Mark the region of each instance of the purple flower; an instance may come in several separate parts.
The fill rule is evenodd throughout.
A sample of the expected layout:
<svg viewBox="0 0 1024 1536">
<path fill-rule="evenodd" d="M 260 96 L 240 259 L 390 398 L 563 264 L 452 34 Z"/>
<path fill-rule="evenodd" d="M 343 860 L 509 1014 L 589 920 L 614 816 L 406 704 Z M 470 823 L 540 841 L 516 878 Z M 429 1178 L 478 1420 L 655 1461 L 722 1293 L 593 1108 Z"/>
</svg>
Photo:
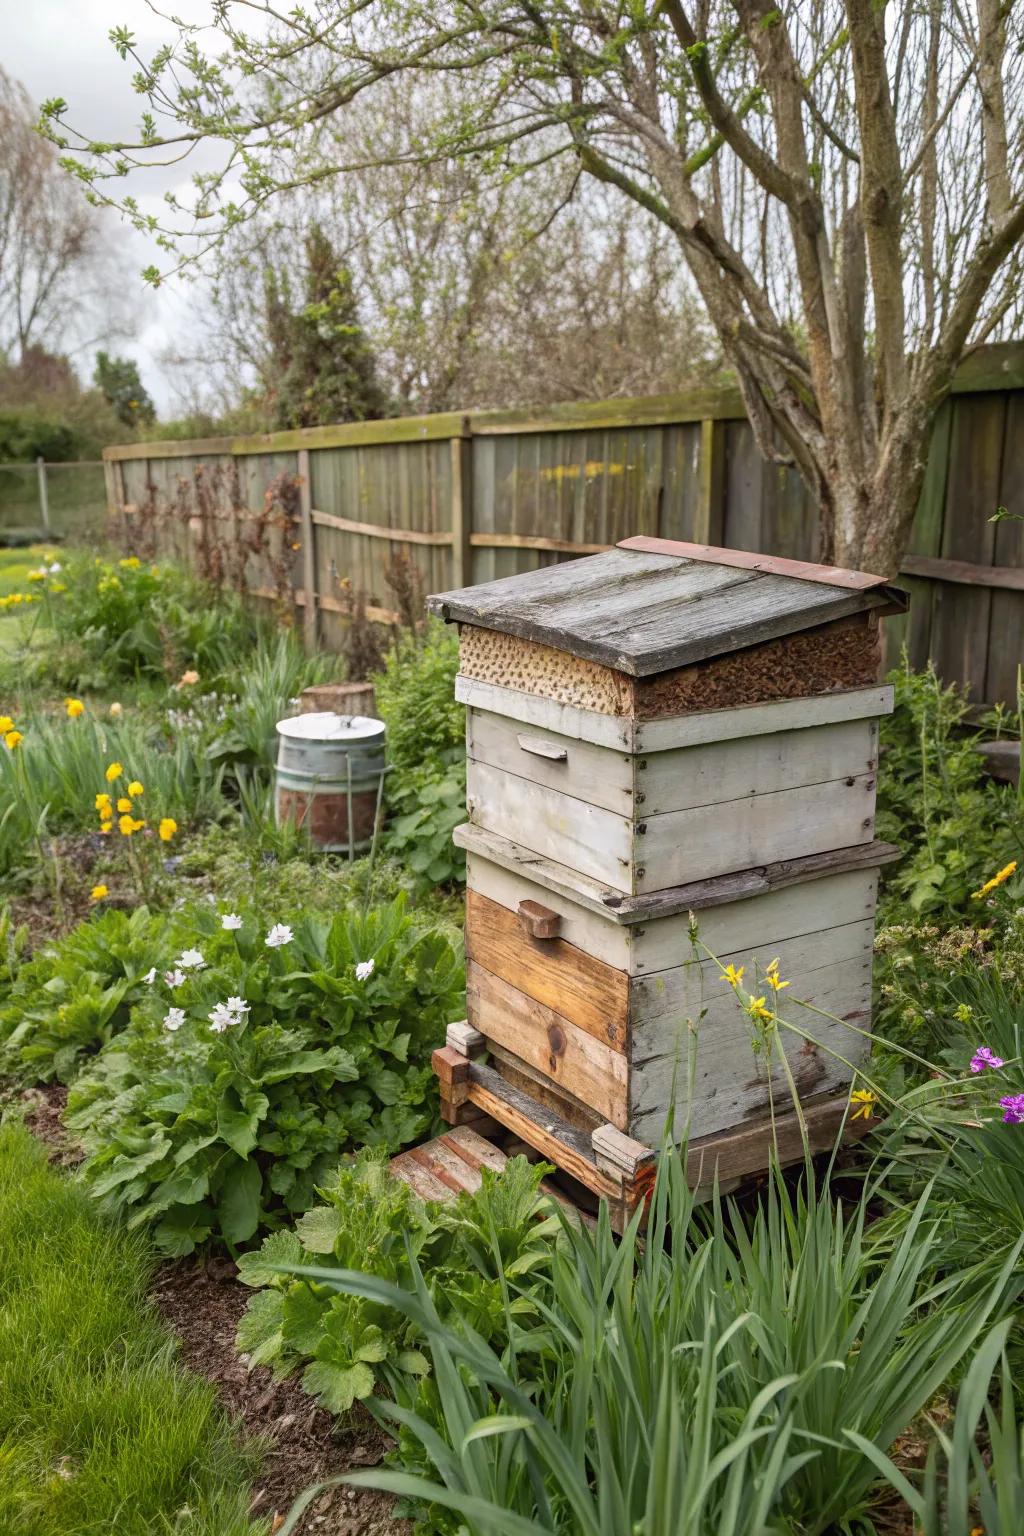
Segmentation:
<svg viewBox="0 0 1024 1536">
<path fill-rule="evenodd" d="M 1024 1124 L 1024 1093 L 1003 1097 L 999 1102 L 1004 1111 L 1003 1119 L 1006 1124 Z"/>
<path fill-rule="evenodd" d="M 988 1046 L 982 1046 L 977 1049 L 970 1062 L 970 1072 L 977 1074 L 988 1068 L 997 1069 L 1003 1067 L 1005 1063 L 1002 1058 L 997 1057 Z"/>
</svg>

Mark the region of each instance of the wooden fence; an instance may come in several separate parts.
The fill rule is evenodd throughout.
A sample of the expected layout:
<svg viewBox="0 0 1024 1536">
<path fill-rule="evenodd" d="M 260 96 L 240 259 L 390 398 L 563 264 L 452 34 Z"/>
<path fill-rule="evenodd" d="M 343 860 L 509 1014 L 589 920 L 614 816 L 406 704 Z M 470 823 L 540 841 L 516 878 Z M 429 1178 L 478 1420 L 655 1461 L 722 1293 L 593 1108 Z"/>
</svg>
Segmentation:
<svg viewBox="0 0 1024 1536">
<path fill-rule="evenodd" d="M 355 593 L 363 594 L 369 618 L 395 622 L 396 598 L 388 584 L 389 562 L 397 554 L 408 555 L 428 593 L 521 572 L 644 533 L 801 558 L 815 557 L 816 512 L 795 472 L 766 463 L 758 452 L 737 391 L 728 388 L 638 399 L 567 405 L 532 411 L 484 411 L 401 418 L 255 436 L 119 446 L 105 452 L 109 511 L 116 534 L 140 553 L 174 555 L 252 592 L 302 606 L 308 644 L 339 647 Z M 932 656 L 944 678 L 969 683 L 974 701 L 1013 701 L 1024 647 L 1024 521 L 989 521 L 999 507 L 1024 516 L 1024 342 L 981 348 L 961 370 L 932 436 L 924 490 L 903 575 L 913 598 L 908 618 L 889 621 L 889 656 L 906 640 L 915 665 Z"/>
</svg>

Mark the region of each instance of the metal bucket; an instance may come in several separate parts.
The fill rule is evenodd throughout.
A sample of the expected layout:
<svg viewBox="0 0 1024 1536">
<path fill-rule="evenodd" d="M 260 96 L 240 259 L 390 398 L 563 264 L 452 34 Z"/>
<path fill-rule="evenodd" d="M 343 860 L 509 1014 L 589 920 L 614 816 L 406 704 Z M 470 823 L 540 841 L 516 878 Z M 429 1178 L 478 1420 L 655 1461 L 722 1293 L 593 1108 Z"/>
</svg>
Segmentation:
<svg viewBox="0 0 1024 1536">
<path fill-rule="evenodd" d="M 331 711 L 299 715 L 279 722 L 275 801 L 277 825 L 289 822 L 308 828 L 313 846 L 321 852 L 345 852 L 350 858 L 370 848 L 380 808 L 385 769 L 384 722 L 366 717 L 341 715 Z"/>
</svg>

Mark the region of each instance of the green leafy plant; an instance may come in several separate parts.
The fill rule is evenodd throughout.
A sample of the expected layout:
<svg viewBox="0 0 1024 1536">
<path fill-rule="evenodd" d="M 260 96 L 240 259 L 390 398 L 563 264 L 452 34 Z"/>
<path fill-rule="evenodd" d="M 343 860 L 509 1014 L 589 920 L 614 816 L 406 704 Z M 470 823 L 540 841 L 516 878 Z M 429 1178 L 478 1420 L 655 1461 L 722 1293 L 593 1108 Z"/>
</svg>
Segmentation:
<svg viewBox="0 0 1024 1536">
<path fill-rule="evenodd" d="M 388 822 L 385 844 L 390 853 L 404 862 L 421 884 L 448 885 L 465 881 L 465 852 L 451 841 L 454 828 L 466 820 L 466 770 L 464 748 L 452 749 L 445 764 L 428 763 L 405 771 L 388 792 L 393 818 Z"/>
<path fill-rule="evenodd" d="M 559 1223 L 545 1214 L 537 1188 L 546 1168 L 513 1158 L 499 1177 L 485 1168 L 480 1192 L 461 1195 L 449 1206 L 424 1205 L 402 1181 L 391 1177 L 380 1155 L 362 1154 L 318 1191 L 327 1203 L 307 1211 L 293 1231 L 271 1234 L 260 1251 L 242 1257 L 239 1277 L 252 1286 L 264 1286 L 252 1300 L 239 1328 L 238 1344 L 254 1364 L 269 1364 L 279 1376 L 303 1367 L 303 1385 L 334 1413 L 342 1413 L 382 1385 L 394 1395 L 407 1398 L 430 1367 L 422 1351 L 423 1335 L 398 1311 L 293 1276 L 281 1269 L 332 1260 L 344 1269 L 357 1268 L 398 1285 L 411 1285 L 414 1259 L 443 1316 L 463 1322 L 493 1343 L 506 1337 L 504 1286 L 509 1283 L 521 1286 L 550 1261 L 550 1240 Z M 517 1313 L 521 1321 L 531 1305 L 528 1298 L 520 1298 Z"/>
<path fill-rule="evenodd" d="M 971 915 L 971 895 L 994 872 L 1024 852 L 1024 825 L 1013 789 L 986 778 L 976 746 L 981 734 L 967 727 L 968 703 L 963 691 L 952 685 L 944 688 L 932 667 L 915 674 L 906 663 L 888 676 L 896 692 L 895 712 L 882 723 L 876 835 L 899 845 L 905 856 L 885 878 L 881 906 L 883 922 L 900 921 L 907 912 L 945 921 Z"/>
<path fill-rule="evenodd" d="M 70 1081 L 88 1054 L 94 1053 L 126 1027 L 133 1007 L 147 997 L 150 988 L 145 978 L 151 967 L 169 963 L 175 951 L 174 920 L 141 907 L 130 913 L 115 909 L 99 912 L 56 943 L 44 947 L 15 971 L 0 1017 L 0 1070 L 26 1081 Z"/>
<path fill-rule="evenodd" d="M 429 762 L 444 762 L 451 748 L 464 748 L 465 710 L 454 698 L 454 682 L 458 669 L 458 637 L 455 630 L 430 617 L 421 635 L 402 635 L 385 660 L 383 671 L 374 678 L 377 704 L 382 719 L 386 722 L 389 760 L 395 775 Z"/>
<path fill-rule="evenodd" d="M 187 670 L 196 670 L 201 677 L 225 672 L 250 649 L 259 626 L 236 595 L 215 590 L 171 564 L 151 565 L 131 555 L 114 562 L 71 556 L 61 574 L 59 595 L 52 595 L 52 584 L 44 583 L 46 617 L 61 648 L 52 661 L 61 684 L 76 689 L 99 689 L 124 680 L 147 678 L 175 682 Z"/>
<path fill-rule="evenodd" d="M 255 914 L 219 914 L 201 906 L 191 913 L 191 940 L 166 973 L 153 975 L 150 996 L 133 1008 L 128 1025 L 72 1087 L 67 1121 L 89 1154 L 81 1172 L 87 1187 L 107 1208 L 128 1210 L 130 1223 L 153 1222 L 163 1251 L 183 1253 L 213 1235 L 235 1247 L 310 1205 L 343 1151 L 356 1144 L 394 1149 L 428 1130 L 437 1106 L 429 1051 L 440 1042 L 461 998 L 462 968 L 447 938 L 414 924 L 401 897 L 389 906 L 322 919 L 309 915 L 270 926 Z"/>
<path fill-rule="evenodd" d="M 620 1244 L 603 1213 L 594 1233 L 565 1220 L 538 1326 L 516 1327 L 509 1284 L 508 1347 L 501 1357 L 472 1331 L 447 1326 L 417 1270 L 408 1290 L 361 1273 L 309 1268 L 305 1278 L 401 1311 L 425 1334 L 437 1381 L 435 1417 L 375 1399 L 373 1411 L 419 1438 L 434 1475 L 375 1471 L 350 1478 L 454 1510 L 474 1536 L 538 1536 L 570 1528 L 590 1536 L 653 1536 L 665 1530 L 747 1536 L 773 1528 L 819 1536 L 864 1518 L 878 1469 L 851 1435 L 885 1452 L 988 1326 L 1024 1242 L 1021 1237 L 993 1286 L 981 1295 L 924 1280 L 941 1233 L 923 1195 L 899 1243 L 881 1259 L 864 1242 L 871 1190 L 847 1211 L 807 1177 L 795 1191 L 775 1172 L 749 1228 L 739 1209 L 715 1199 L 707 1213 L 695 1212 L 679 1151 L 662 1151 L 647 1240 L 641 1247 L 636 1219 Z"/>
<path fill-rule="evenodd" d="M 375 678 L 378 707 L 388 729 L 387 744 L 390 772 L 385 788 L 391 816 L 385 841 L 387 849 L 406 863 L 421 883 L 448 885 L 465 879 L 465 855 L 451 843 L 452 829 L 465 819 L 465 710 L 453 697 L 458 664 L 458 639 L 454 631 L 435 620 L 429 620 L 422 636 L 404 635 L 386 658 L 383 673 Z"/>
</svg>

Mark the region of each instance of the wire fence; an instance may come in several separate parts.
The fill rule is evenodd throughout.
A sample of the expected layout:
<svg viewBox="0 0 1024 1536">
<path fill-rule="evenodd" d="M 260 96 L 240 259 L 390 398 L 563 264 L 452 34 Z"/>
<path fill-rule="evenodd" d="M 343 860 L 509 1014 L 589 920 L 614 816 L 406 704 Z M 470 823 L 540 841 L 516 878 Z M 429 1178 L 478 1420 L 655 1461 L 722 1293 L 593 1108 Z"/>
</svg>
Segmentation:
<svg viewBox="0 0 1024 1536">
<path fill-rule="evenodd" d="M 106 513 L 106 495 L 103 462 L 94 460 L 51 462 L 38 459 L 34 462 L 0 463 L 0 542 L 19 541 L 30 536 L 63 538 L 85 536 L 102 531 Z"/>
</svg>

